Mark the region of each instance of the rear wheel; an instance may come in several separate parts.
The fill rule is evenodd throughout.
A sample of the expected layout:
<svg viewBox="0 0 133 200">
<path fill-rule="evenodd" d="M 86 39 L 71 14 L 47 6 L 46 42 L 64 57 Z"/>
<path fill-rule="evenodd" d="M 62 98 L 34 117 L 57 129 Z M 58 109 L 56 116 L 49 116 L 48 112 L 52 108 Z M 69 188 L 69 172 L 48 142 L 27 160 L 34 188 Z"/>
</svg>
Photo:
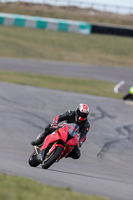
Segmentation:
<svg viewBox="0 0 133 200">
<path fill-rule="evenodd" d="M 62 152 L 63 151 L 63 147 L 59 146 L 55 149 L 55 150 L 51 152 L 51 154 L 47 156 L 47 154 L 44 161 L 42 165 L 42 168 L 45 169 L 49 168 L 58 158 Z"/>
<path fill-rule="evenodd" d="M 34 151 L 30 157 L 29 160 L 29 165 L 33 167 L 37 167 L 40 163 L 36 160 L 36 156 L 37 156 L 36 152 Z"/>
</svg>

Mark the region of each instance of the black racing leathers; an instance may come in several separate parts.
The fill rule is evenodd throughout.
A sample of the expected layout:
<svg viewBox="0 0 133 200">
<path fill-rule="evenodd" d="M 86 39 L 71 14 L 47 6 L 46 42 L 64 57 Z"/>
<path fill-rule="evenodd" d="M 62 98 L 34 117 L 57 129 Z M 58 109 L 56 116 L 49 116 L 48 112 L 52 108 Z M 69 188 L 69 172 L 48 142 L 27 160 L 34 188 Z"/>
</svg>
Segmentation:
<svg viewBox="0 0 133 200">
<path fill-rule="evenodd" d="M 90 124 L 87 119 L 84 121 L 77 122 L 76 117 L 76 113 L 77 112 L 73 111 L 68 110 L 68 111 L 61 115 L 56 116 L 53 121 L 55 124 L 55 121 L 58 125 L 59 122 L 66 121 L 68 123 L 75 123 L 79 126 L 80 138 L 80 142 L 83 143 L 86 139 L 87 132 L 88 132 L 90 128 Z"/>
<path fill-rule="evenodd" d="M 123 100 L 128 100 L 133 101 L 133 94 L 127 93 L 129 94 L 126 94 L 123 98 Z"/>
</svg>

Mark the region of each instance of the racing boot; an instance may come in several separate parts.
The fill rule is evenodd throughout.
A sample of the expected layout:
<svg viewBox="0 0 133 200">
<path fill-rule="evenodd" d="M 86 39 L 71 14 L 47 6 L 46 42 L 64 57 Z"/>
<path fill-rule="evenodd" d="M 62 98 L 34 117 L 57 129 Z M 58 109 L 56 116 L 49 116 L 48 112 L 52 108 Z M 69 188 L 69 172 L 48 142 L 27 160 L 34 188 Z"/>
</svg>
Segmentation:
<svg viewBox="0 0 133 200">
<path fill-rule="evenodd" d="M 33 146 L 37 146 L 43 143 L 43 142 L 45 138 L 48 134 L 49 133 L 45 131 L 45 132 L 42 133 L 38 136 L 40 137 L 36 137 L 38 138 L 34 141 L 31 141 L 31 143 Z"/>
<path fill-rule="evenodd" d="M 70 157 L 74 159 L 79 159 L 81 155 L 81 153 L 78 147 L 79 146 L 75 146 L 73 150 L 66 156 L 66 158 Z"/>
<path fill-rule="evenodd" d="M 38 136 L 36 140 L 31 142 L 32 145 L 34 146 L 38 145 L 37 146 L 41 144 L 43 142 L 47 135 L 48 135 L 57 129 L 55 129 L 55 128 L 50 125 L 52 124 L 48 124 L 45 128 L 45 131 L 39 135 L 39 138 Z"/>
</svg>

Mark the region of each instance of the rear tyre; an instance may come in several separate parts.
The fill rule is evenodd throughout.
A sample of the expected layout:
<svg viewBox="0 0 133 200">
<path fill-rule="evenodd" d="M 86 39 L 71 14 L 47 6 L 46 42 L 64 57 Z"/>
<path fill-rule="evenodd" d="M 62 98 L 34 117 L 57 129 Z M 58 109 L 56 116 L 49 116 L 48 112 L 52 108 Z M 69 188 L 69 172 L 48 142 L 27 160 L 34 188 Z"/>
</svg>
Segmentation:
<svg viewBox="0 0 133 200">
<path fill-rule="evenodd" d="M 39 161 L 36 160 L 36 155 L 37 157 L 35 150 L 30 157 L 29 160 L 29 165 L 33 167 L 36 167 L 40 164 Z"/>
<path fill-rule="evenodd" d="M 58 158 L 62 152 L 63 151 L 63 147 L 59 146 L 55 149 L 55 151 L 51 153 L 51 155 L 47 158 L 49 159 L 46 158 L 43 163 L 42 166 L 43 169 L 46 169 L 50 167 Z"/>
</svg>

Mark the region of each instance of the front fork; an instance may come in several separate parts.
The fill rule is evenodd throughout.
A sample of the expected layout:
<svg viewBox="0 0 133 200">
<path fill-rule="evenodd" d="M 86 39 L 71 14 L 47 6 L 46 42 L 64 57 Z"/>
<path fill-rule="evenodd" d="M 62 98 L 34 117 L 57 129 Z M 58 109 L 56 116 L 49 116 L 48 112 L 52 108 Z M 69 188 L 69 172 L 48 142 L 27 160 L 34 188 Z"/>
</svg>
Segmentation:
<svg viewBox="0 0 133 200">
<path fill-rule="evenodd" d="M 45 152 L 44 148 L 40 153 L 40 148 L 38 146 L 34 146 L 34 149 L 36 153 L 36 158 L 40 164 L 43 162 Z"/>
<path fill-rule="evenodd" d="M 37 146 L 34 146 L 34 149 L 37 155 L 38 155 L 39 152 L 38 151 Z"/>
</svg>

